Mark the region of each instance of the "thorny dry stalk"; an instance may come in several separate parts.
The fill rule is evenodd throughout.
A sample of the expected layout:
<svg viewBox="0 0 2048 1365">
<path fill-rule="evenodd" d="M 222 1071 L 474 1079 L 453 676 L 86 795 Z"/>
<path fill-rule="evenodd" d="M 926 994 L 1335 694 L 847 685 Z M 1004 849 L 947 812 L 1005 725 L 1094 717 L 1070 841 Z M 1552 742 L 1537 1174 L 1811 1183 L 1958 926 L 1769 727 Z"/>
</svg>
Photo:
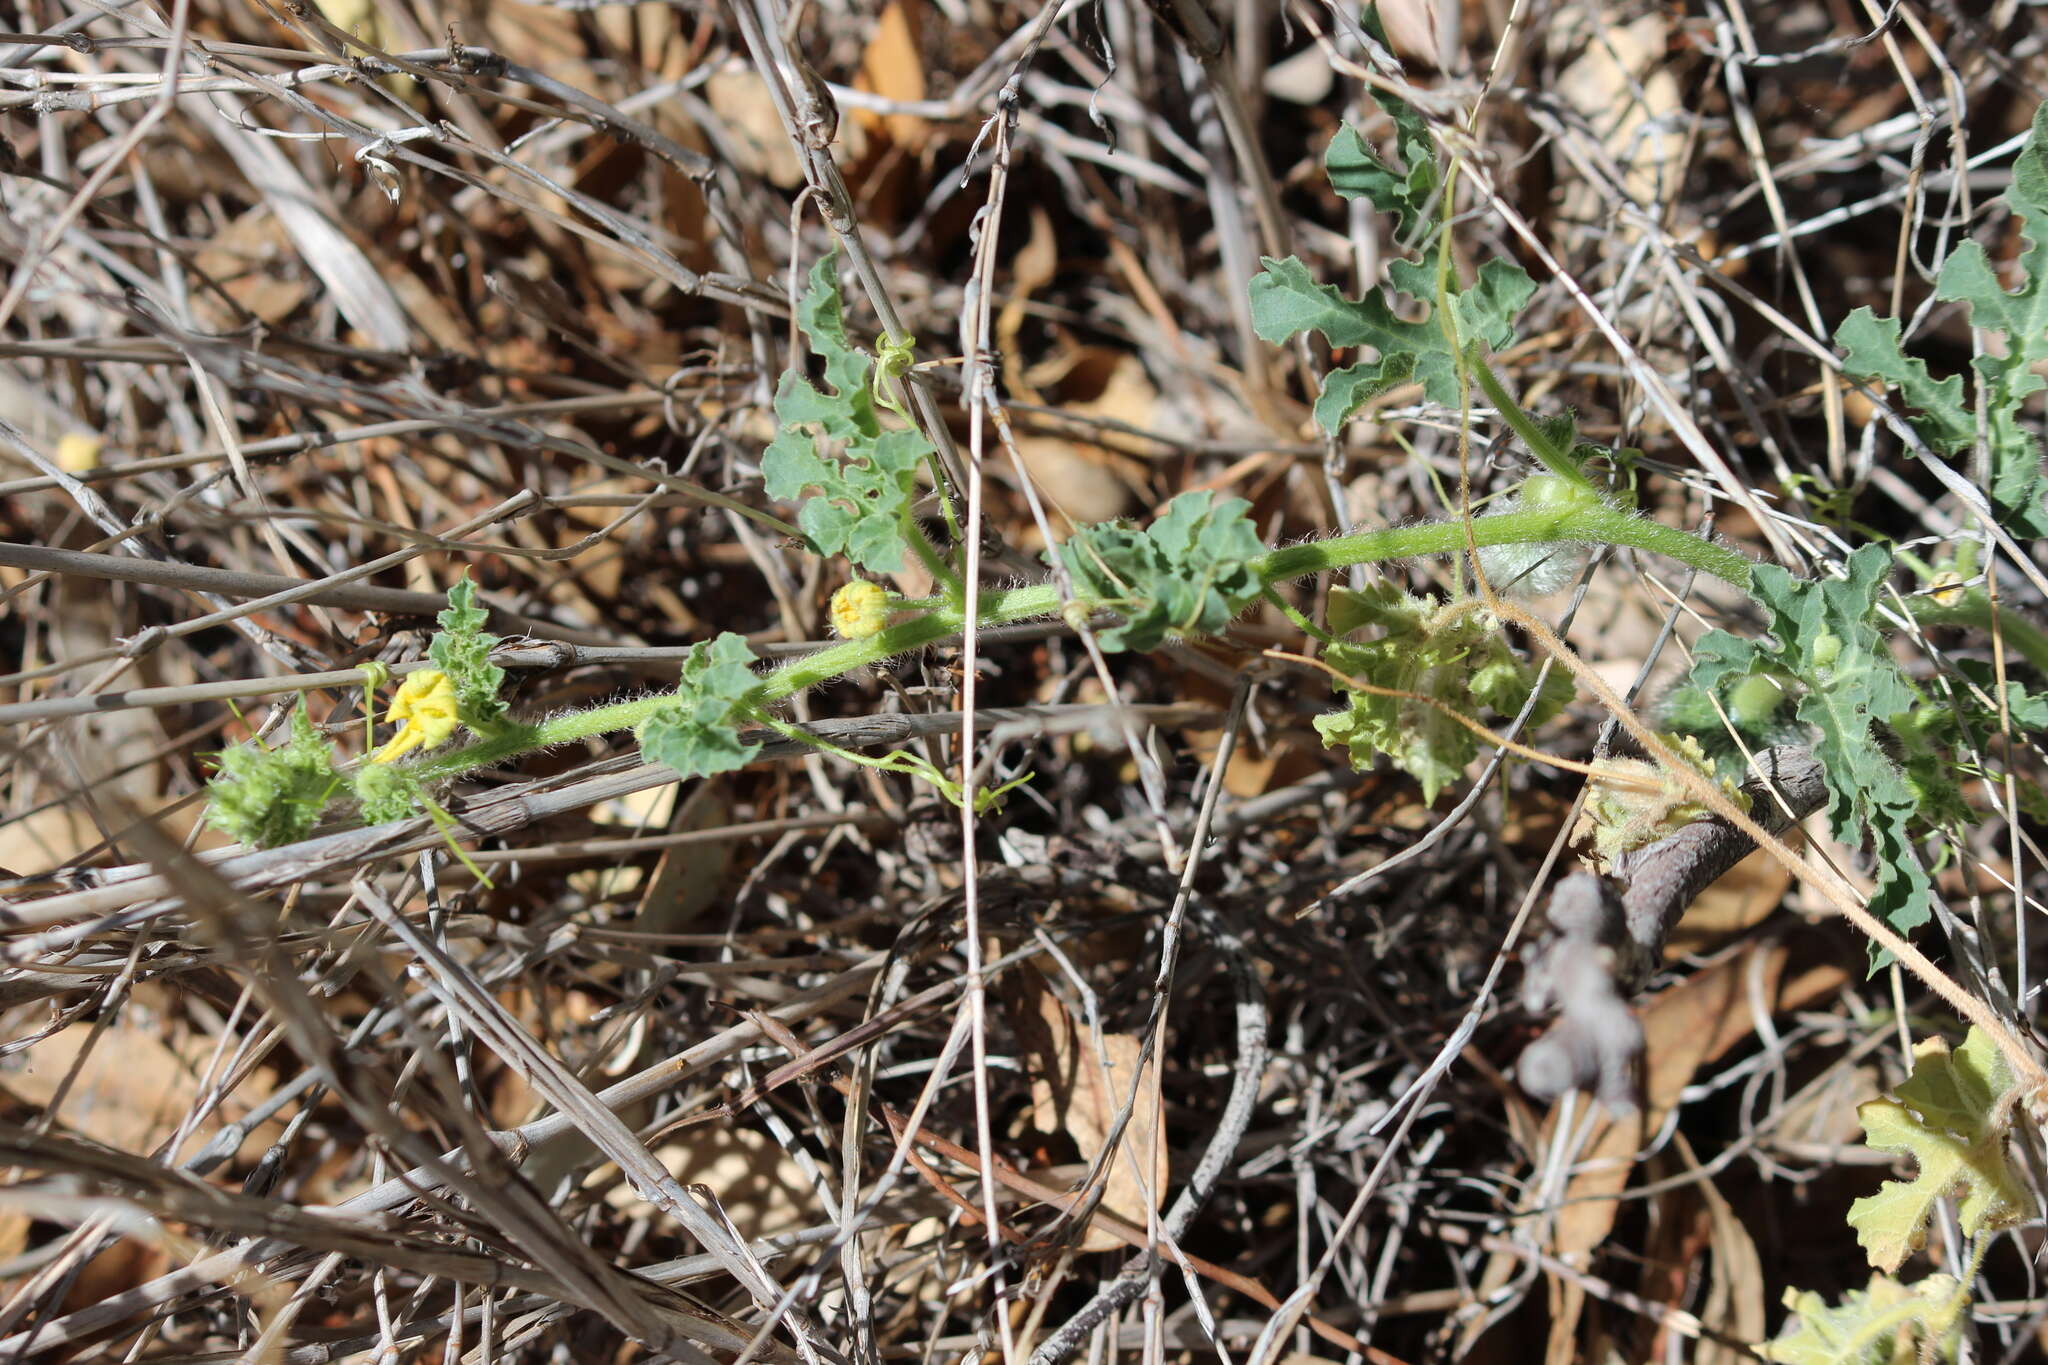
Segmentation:
<svg viewBox="0 0 2048 1365">
<path fill-rule="evenodd" d="M 1822 1142 L 1897 1058 L 1889 981 L 1862 982 L 1858 941 L 1777 918 L 1651 972 L 1659 1010 L 1757 980 L 1755 1020 L 1697 1070 L 1643 1151 L 1582 1151 L 1503 1075 L 1544 1024 L 1508 1000 L 1516 906 L 1533 906 L 1575 783 L 1502 760 L 1454 807 L 1424 812 L 1398 775 L 1345 773 L 1309 732 L 1322 680 L 1243 668 L 1304 641 L 1278 614 L 1246 617 L 1220 643 L 1135 661 L 1055 622 L 977 631 L 806 698 L 802 722 L 844 746 L 912 747 L 985 785 L 1036 772 L 999 815 L 939 812 L 902 781 L 774 748 L 753 769 L 682 791 L 613 740 L 565 746 L 447 794 L 484 886 L 424 819 L 224 857 L 194 827 L 208 753 L 280 726 L 298 694 L 339 734 L 363 728 L 362 663 L 415 671 L 441 590 L 465 567 L 483 582 L 522 716 L 662 688 L 690 642 L 732 628 L 777 659 L 807 651 L 840 571 L 800 552 L 758 476 L 795 265 L 846 249 L 858 329 L 921 342 L 909 405 L 940 447 L 981 593 L 1011 587 L 1074 522 L 1150 512 L 1192 486 L 1247 497 L 1270 544 L 1441 516 L 1461 474 L 1478 500 L 1518 475 L 1460 450 L 1465 423 L 1399 389 L 1342 439 L 1322 439 L 1299 405 L 1333 357 L 1251 343 L 1244 274 L 1284 244 L 1353 293 L 1395 249 L 1383 224 L 1322 194 L 1317 158 L 1340 116 L 1388 144 L 1375 90 L 1447 119 L 1470 198 L 1455 265 L 1511 255 L 1544 280 L 1525 347 L 1497 360 L 1515 390 L 1615 446 L 1639 445 L 1649 512 L 1825 572 L 1843 528 L 1831 498 L 1901 545 L 1959 534 L 1986 506 L 1969 470 L 1921 445 L 1896 403 L 1842 386 L 1827 324 L 1861 302 L 1960 348 L 1926 281 L 1958 236 L 2005 230 L 1982 214 L 2017 146 L 2007 114 L 2048 80 L 2025 7 L 1776 5 L 1473 7 L 1431 60 L 1377 48 L 1344 7 L 1161 4 L 497 6 L 450 16 L 414 5 L 117 8 L 51 1 L 0 36 L 0 315 L 0 724 L 6 728 L 0 976 L 0 1143 L 17 1169 L 0 1203 L 0 1356 L 550 1359 L 647 1347 L 761 1359 L 1198 1359 L 1326 1350 L 1413 1361 L 1550 1336 L 1557 1358 L 1757 1340 L 1838 1210 Z M 2013 817 L 1947 849 L 1954 914 L 1916 946 L 1984 978 L 1900 980 L 1902 1010 L 2028 1011 L 2041 979 L 2041 853 L 2020 809 L 2043 759 L 2016 742 L 1981 757 L 1987 806 Z M 1653 705 L 1671 619 L 1744 626 L 1739 601 L 1709 584 L 1673 598 L 1625 554 L 1590 573 L 1569 638 L 1586 665 L 1637 672 Z M 1051 1072 L 995 988 L 1031 972 L 1114 1104 L 1040 1126 Z M 2048 1310 L 2001 1247 L 1978 1345 L 2017 1358 Z M 1986 568 L 2001 611 L 2040 616 L 2048 575 L 1996 530 Z M 1574 717 L 1517 742 L 1577 762 L 1615 702 L 1587 674 Z M 1764 963 L 1779 954 L 1832 991 L 1773 1017 Z M 1932 629 L 1909 644 L 1931 687 L 1983 642 Z M 1131 1152 L 1156 1139 L 1174 1156 L 1170 1183 L 1134 1197 Z M 1135 1069 L 1109 1065 L 1126 1045 L 1156 1060 L 1160 1132 Z M 1455 581 L 1441 559 L 1392 570 L 1417 590 Z M 844 1044 L 850 1079 L 785 1061 Z M 1503 605 L 1540 650 L 1568 629 Z M 1081 1251 L 1081 1229 L 1111 1229 L 1128 1250 Z M 1994 686 L 2032 667 L 1993 644 Z"/>
</svg>

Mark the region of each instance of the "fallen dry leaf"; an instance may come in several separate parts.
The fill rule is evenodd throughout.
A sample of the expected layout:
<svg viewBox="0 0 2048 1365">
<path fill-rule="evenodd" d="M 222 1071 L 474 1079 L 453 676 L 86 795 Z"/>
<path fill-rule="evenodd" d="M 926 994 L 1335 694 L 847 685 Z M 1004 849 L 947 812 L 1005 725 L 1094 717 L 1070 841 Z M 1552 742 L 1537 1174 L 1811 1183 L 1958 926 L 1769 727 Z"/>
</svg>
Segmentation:
<svg viewBox="0 0 2048 1365">
<path fill-rule="evenodd" d="M 1034 1125 L 1040 1133 L 1069 1135 L 1083 1159 L 1093 1162 L 1101 1153 L 1118 1111 L 1137 1085 L 1135 1105 L 1114 1161 L 1109 1165 L 1101 1207 L 1126 1221 L 1143 1227 L 1164 1195 L 1169 1174 L 1162 1132 L 1163 1104 L 1155 1062 L 1136 1074 L 1141 1040 L 1130 1034 L 1095 1035 L 1072 1014 L 1035 971 L 1016 970 L 1003 995 L 1030 1069 Z M 1093 1252 L 1123 1247 L 1122 1241 L 1091 1228 L 1081 1237 L 1081 1250 Z"/>
<path fill-rule="evenodd" d="M 877 18 L 874 33 L 864 52 L 856 87 L 895 101 L 914 102 L 926 99 L 927 85 L 920 55 L 918 6 L 904 0 L 890 0 Z M 930 124 L 924 118 L 908 114 L 879 114 L 871 110 L 855 109 L 852 116 L 864 127 L 913 154 L 921 150 L 929 136 Z"/>
</svg>

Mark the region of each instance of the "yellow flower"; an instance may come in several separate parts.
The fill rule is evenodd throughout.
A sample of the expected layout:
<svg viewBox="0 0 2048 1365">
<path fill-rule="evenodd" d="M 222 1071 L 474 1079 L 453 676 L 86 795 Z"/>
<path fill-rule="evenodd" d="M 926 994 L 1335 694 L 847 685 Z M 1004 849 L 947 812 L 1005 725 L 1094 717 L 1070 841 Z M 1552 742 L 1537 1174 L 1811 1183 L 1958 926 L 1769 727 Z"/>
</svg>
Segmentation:
<svg viewBox="0 0 2048 1365">
<path fill-rule="evenodd" d="M 387 723 L 402 723 L 400 732 L 373 756 L 372 762 L 383 764 L 392 763 L 415 748 L 435 746 L 447 740 L 459 724 L 456 689 L 453 680 L 441 671 L 429 669 L 410 674 L 400 686 L 384 717 Z"/>
<path fill-rule="evenodd" d="M 1963 577 L 1952 571 L 1943 571 L 1934 575 L 1929 584 L 1935 601 L 1944 606 L 1954 606 L 1960 604 L 1966 597 Z"/>
<path fill-rule="evenodd" d="M 835 633 L 844 639 L 855 640 L 871 637 L 885 626 L 888 614 L 887 593 L 878 583 L 855 579 L 834 592 L 829 605 L 830 622 Z"/>
</svg>

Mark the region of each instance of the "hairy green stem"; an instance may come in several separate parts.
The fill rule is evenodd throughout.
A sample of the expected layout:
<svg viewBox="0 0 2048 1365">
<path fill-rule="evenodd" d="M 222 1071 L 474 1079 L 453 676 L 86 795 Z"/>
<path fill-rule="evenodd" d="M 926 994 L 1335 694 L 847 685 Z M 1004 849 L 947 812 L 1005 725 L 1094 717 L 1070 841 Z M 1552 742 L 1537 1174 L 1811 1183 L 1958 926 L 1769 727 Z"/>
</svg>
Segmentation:
<svg viewBox="0 0 2048 1365">
<path fill-rule="evenodd" d="M 2023 658 L 2036 670 L 2048 676 L 2048 633 L 2014 610 L 1994 611 L 1988 595 L 1980 589 L 1971 589 L 1957 603 L 1943 604 L 1933 595 L 1917 595 L 1907 599 L 1914 619 L 1921 626 L 1957 626 L 1983 631 L 1987 636 L 1997 632 L 2006 648 Z"/>
<path fill-rule="evenodd" d="M 1631 547 L 1670 558 L 1748 591 L 1752 565 L 1744 555 L 1699 536 L 1614 508 L 1591 509 L 1574 505 L 1526 507 L 1472 519 L 1472 542 L 1481 547 L 1510 544 L 1563 542 Z M 1268 584 L 1362 563 L 1459 552 L 1466 546 L 1465 524 L 1452 520 L 1335 537 L 1274 550 L 1254 563 L 1254 568 Z"/>
<path fill-rule="evenodd" d="M 1747 590 L 1750 562 L 1734 551 L 1700 537 L 1618 510 L 1562 506 L 1526 508 L 1472 519 L 1471 541 L 1479 546 L 1558 541 L 1628 546 L 1674 559 Z M 928 611 L 864 639 L 847 641 L 792 660 L 764 675 L 743 704 L 758 712 L 795 694 L 963 632 L 966 618 L 957 601 L 933 599 Z M 423 783 L 436 783 L 505 761 L 522 753 L 634 727 L 675 701 L 671 694 L 656 695 L 565 714 L 457 748 L 418 764 L 413 773 Z M 1265 586 L 1354 565 L 1463 551 L 1466 544 L 1466 525 L 1452 520 L 1330 538 L 1273 550 L 1250 564 Z M 982 591 L 978 624 L 985 629 L 1051 615 L 1062 607 L 1057 588 L 1050 582 L 1019 589 Z"/>
</svg>

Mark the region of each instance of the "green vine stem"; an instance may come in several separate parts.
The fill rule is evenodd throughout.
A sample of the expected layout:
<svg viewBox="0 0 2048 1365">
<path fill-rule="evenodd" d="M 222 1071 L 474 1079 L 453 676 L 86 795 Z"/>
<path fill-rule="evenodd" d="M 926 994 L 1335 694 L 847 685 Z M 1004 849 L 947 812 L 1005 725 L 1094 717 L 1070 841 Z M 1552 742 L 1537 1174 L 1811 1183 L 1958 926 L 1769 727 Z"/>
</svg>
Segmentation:
<svg viewBox="0 0 2048 1365">
<path fill-rule="evenodd" d="M 1671 558 L 1747 590 L 1750 562 L 1735 551 L 1698 536 L 1620 510 L 1538 506 L 1473 518 L 1470 537 L 1478 546 L 1565 541 L 1626 546 Z M 757 714 L 788 697 L 962 632 L 966 624 L 963 609 L 950 598 L 931 599 L 925 613 L 860 640 L 845 641 L 791 661 L 764 675 L 745 702 Z M 634 727 L 674 701 L 668 694 L 655 695 L 557 716 L 533 725 L 509 725 L 504 733 L 451 750 L 420 763 L 412 772 L 419 782 L 433 784 L 506 761 L 523 753 Z M 1443 521 L 1342 536 L 1280 548 L 1250 562 L 1253 571 L 1266 586 L 1360 564 L 1462 552 L 1467 542 L 1463 523 Z M 986 629 L 1056 614 L 1062 606 L 1057 587 L 1050 582 L 1019 589 L 985 590 L 979 596 L 979 627 Z"/>
<path fill-rule="evenodd" d="M 1525 507 L 1472 519 L 1471 542 L 1478 546 L 1567 542 L 1629 547 L 1675 560 L 1746 591 L 1750 584 L 1750 561 L 1733 549 L 1620 509 L 1564 505 Z M 792 660 L 762 676 L 745 703 L 755 715 L 796 694 L 961 633 L 966 621 L 959 602 L 948 594 L 902 606 L 924 608 L 923 613 L 863 639 L 847 641 Z M 412 772 L 421 783 L 434 784 L 502 763 L 524 753 L 632 728 L 673 702 L 671 695 L 660 694 L 564 714 L 530 725 L 506 724 L 503 732 L 423 760 Z M 1462 552 L 1467 544 L 1464 525 L 1454 519 L 1340 536 L 1274 549 L 1251 563 L 1265 587 L 1355 565 Z M 979 626 L 986 629 L 1056 614 L 1062 606 L 1056 586 L 1049 582 L 1018 589 L 986 590 L 979 595 Z M 1989 631 L 1994 623 L 1990 602 L 1980 590 L 1945 605 L 1929 595 L 1909 598 L 1915 618 L 1923 625 L 1954 625 Z M 2048 674 L 2048 633 L 2014 613 L 2005 611 L 1995 618 L 2006 645 L 2036 668 Z"/>
<path fill-rule="evenodd" d="M 1952 626 L 1972 629 L 1990 636 L 1994 631 L 2001 637 L 2006 648 L 2022 657 L 2036 670 L 2048 676 L 2048 633 L 2017 612 L 2010 610 L 1995 611 L 1987 594 L 1980 589 L 1971 589 L 1959 601 L 1945 605 L 1932 594 L 1908 598 L 1914 620 L 1921 626 Z"/>
</svg>

